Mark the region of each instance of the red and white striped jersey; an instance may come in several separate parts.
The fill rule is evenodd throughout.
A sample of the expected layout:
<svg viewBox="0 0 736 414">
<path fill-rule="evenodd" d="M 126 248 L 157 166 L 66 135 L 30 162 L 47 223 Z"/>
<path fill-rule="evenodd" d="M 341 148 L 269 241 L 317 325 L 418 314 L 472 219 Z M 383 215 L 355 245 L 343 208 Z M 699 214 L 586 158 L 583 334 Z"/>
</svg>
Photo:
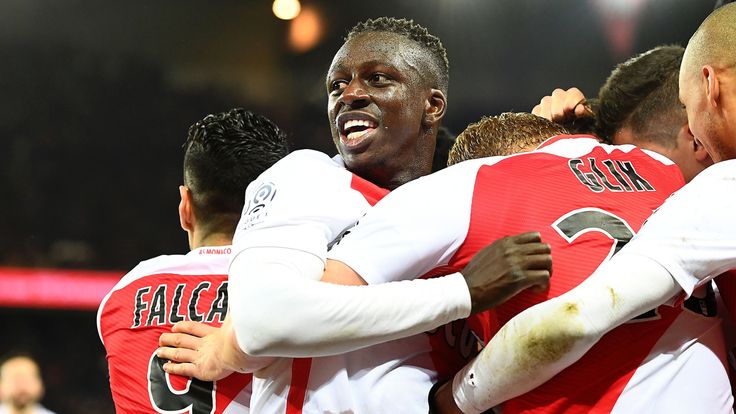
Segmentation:
<svg viewBox="0 0 736 414">
<path fill-rule="evenodd" d="M 600 144 L 592 137 L 553 137 L 533 152 L 468 161 L 405 185 L 386 197 L 370 211 L 330 254 L 330 258 L 344 262 L 370 283 L 416 278 L 421 275 L 461 270 L 479 250 L 499 238 L 528 231 L 540 231 L 543 241 L 552 245 L 553 271 L 549 291 L 544 294 L 523 292 L 491 312 L 471 318 L 471 327 L 486 341 L 507 321 L 523 309 L 566 292 L 589 276 L 601 263 L 623 247 L 658 206 L 684 183 L 679 169 L 668 159 L 632 146 L 612 146 Z M 692 338 L 709 337 L 719 322 L 711 323 L 708 318 L 681 308 L 661 307 L 607 334 L 585 357 L 542 386 L 505 404 L 502 412 L 611 412 L 618 401 L 643 400 L 656 403 L 663 399 L 678 400 L 677 391 L 666 386 L 677 381 L 678 389 L 688 384 L 694 389 L 708 388 L 712 381 L 690 376 L 694 372 L 702 372 L 699 363 L 709 370 L 720 363 L 710 350 Z M 707 362 L 687 361 L 695 347 Z M 671 353 L 661 359 L 654 357 L 663 352 Z M 643 412 L 628 405 L 630 412 Z M 721 391 L 710 388 L 711 396 Z M 683 375 L 672 376 L 679 371 L 688 371 Z M 694 392 L 682 392 L 689 398 Z"/>
<path fill-rule="evenodd" d="M 122 278 L 101 303 L 97 317 L 98 332 L 107 352 L 111 390 L 117 413 L 173 413 L 210 414 L 248 413 L 251 393 L 251 375 L 234 374 L 215 382 L 206 382 L 165 373 L 162 368 L 164 361 L 155 356 L 161 333 L 169 332 L 173 324 L 183 320 L 199 321 L 218 327 L 224 319 L 228 308 L 227 275 L 231 246 L 200 247 L 184 255 L 161 256 L 142 262 Z"/>
</svg>

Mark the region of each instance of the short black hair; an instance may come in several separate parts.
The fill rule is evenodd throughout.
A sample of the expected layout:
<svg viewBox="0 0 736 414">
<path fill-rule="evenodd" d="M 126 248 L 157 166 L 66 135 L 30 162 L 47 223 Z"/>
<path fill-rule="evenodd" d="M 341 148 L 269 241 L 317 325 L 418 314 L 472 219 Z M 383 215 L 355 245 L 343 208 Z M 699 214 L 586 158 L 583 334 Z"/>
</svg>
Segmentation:
<svg viewBox="0 0 736 414">
<path fill-rule="evenodd" d="M 432 172 L 438 171 L 448 166 L 449 153 L 455 142 L 456 136 L 447 127 L 441 126 L 438 129 L 432 167 Z"/>
<path fill-rule="evenodd" d="M 678 120 L 685 115 L 679 100 L 678 77 L 684 51 L 683 47 L 676 45 L 663 45 L 638 55 L 617 66 L 599 91 L 596 113 L 597 122 L 596 129 L 597 135 L 606 142 L 612 142 L 614 134 L 623 127 L 630 127 L 637 140 L 657 143 L 670 148 L 676 146 L 676 129 L 680 127 Z"/>
<path fill-rule="evenodd" d="M 429 54 L 432 58 L 432 63 L 436 67 L 432 68 L 438 83 L 436 87 L 447 94 L 449 83 L 449 62 L 446 50 L 439 38 L 433 35 L 424 27 L 409 19 L 389 17 L 381 17 L 374 19 L 368 19 L 355 25 L 349 32 L 345 39 L 346 42 L 364 33 L 373 32 L 386 32 L 400 35 L 417 43 L 423 47 Z"/>
<path fill-rule="evenodd" d="M 286 155 L 289 150 L 285 134 L 277 125 L 267 118 L 254 112 L 240 108 L 236 108 L 225 112 L 208 115 L 190 127 L 187 139 L 183 146 L 185 150 L 184 163 L 184 183 L 191 191 L 194 208 L 203 224 L 213 229 L 233 232 L 241 214 L 244 203 L 245 190 L 250 182 L 256 179 L 260 174 Z"/>
</svg>

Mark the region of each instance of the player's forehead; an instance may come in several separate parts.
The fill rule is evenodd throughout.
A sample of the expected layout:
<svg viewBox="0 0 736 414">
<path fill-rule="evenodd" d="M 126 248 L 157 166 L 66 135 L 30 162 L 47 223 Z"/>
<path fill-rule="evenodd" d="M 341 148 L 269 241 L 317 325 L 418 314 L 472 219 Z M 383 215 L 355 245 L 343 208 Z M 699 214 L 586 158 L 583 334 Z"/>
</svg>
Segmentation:
<svg viewBox="0 0 736 414">
<path fill-rule="evenodd" d="M 335 55 L 327 75 L 337 72 L 349 72 L 367 66 L 378 66 L 383 65 L 391 67 L 403 72 L 412 72 L 421 73 L 422 59 L 426 59 L 426 53 L 418 43 L 402 35 L 389 32 L 367 32 L 358 35 L 345 42 Z"/>
<path fill-rule="evenodd" d="M 15 375 L 38 375 L 38 367 L 35 362 L 28 358 L 22 357 L 17 357 L 9 360 L 4 364 L 0 370 L 0 376 Z"/>
</svg>

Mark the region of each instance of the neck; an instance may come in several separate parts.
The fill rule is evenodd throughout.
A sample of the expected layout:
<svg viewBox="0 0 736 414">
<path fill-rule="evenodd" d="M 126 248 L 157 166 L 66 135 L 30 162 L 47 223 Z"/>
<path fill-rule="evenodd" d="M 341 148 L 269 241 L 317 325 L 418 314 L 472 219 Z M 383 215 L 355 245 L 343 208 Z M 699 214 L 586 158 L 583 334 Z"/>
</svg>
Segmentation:
<svg viewBox="0 0 736 414">
<path fill-rule="evenodd" d="M 192 242 L 190 248 L 193 250 L 201 247 L 212 246 L 221 246 L 228 245 L 232 244 L 232 233 L 213 232 L 205 235 L 200 236 L 195 233 L 192 239 Z"/>
<path fill-rule="evenodd" d="M 380 186 L 389 190 L 393 190 L 406 183 L 431 173 L 431 164 L 426 165 L 413 165 L 406 169 L 401 171 L 388 179 L 385 183 L 379 183 Z"/>
<path fill-rule="evenodd" d="M 13 406 L 14 405 L 8 404 L 4 406 L 8 409 L 8 414 L 32 414 L 34 413 L 36 408 L 36 404 L 31 404 L 21 408 Z"/>
<path fill-rule="evenodd" d="M 400 186 L 418 178 L 428 175 L 432 172 L 432 167 L 436 145 L 436 127 L 434 127 L 421 136 L 416 144 L 411 157 L 398 158 L 399 165 L 394 165 L 394 168 L 384 169 L 384 171 L 375 171 L 377 175 L 393 170 L 392 176 L 385 176 L 373 182 L 382 187 L 390 190 L 394 190 Z"/>
</svg>

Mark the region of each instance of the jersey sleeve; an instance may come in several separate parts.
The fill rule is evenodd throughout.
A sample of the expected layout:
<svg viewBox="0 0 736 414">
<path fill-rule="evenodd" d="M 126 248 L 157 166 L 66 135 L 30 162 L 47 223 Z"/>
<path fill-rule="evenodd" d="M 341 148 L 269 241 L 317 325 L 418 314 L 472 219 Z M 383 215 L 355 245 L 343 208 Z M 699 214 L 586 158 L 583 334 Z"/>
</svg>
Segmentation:
<svg viewBox="0 0 736 414">
<path fill-rule="evenodd" d="M 249 185 L 246 191 L 244 209 L 233 240 L 233 257 L 250 247 L 279 247 L 307 252 L 325 260 L 327 245 L 347 227 L 352 226 L 369 206 L 360 193 L 349 188 L 352 175 L 324 154 L 315 151 L 303 150 L 294 152 L 277 163 Z"/>
<path fill-rule="evenodd" d="M 733 216 L 736 212 L 736 160 L 718 163 L 705 170 L 690 183 L 672 195 L 647 221 L 639 232 L 619 254 L 636 254 L 645 256 L 657 262 L 669 272 L 689 297 L 695 288 L 723 272 L 736 267 L 736 221 Z"/>
<path fill-rule="evenodd" d="M 479 164 L 472 162 L 460 164 L 406 184 L 395 190 L 376 204 L 344 238 L 329 252 L 328 257 L 348 265 L 370 284 L 411 279 L 421 276 L 436 267 L 446 264 L 464 240 L 468 230 L 473 188 Z"/>
</svg>

